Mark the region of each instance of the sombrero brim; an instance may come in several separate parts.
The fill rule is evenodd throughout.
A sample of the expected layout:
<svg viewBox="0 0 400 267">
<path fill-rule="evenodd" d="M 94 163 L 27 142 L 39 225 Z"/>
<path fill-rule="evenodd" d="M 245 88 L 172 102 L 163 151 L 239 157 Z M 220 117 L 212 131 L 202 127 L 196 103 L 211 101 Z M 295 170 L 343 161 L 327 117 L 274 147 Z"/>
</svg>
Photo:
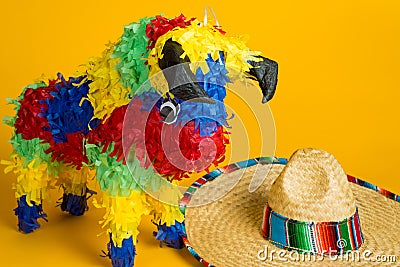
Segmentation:
<svg viewBox="0 0 400 267">
<path fill-rule="evenodd" d="M 284 167 L 286 160 L 275 158 L 259 158 L 233 164 L 221 169 L 216 170 L 196 181 L 186 192 L 181 203 L 181 209 L 185 216 L 186 236 L 184 240 L 186 246 L 193 256 L 206 266 L 218 266 L 222 267 L 239 266 L 338 266 L 383 265 L 395 266 L 400 263 L 400 196 L 394 194 L 351 176 L 347 176 L 358 207 L 364 242 L 358 252 L 347 259 L 340 255 L 337 259 L 325 256 L 303 260 L 285 250 L 278 248 L 260 235 L 260 228 L 264 208 L 270 187 Z M 260 187 L 253 192 L 249 192 L 249 186 L 253 178 L 260 181 L 265 177 Z M 259 257 L 260 249 L 269 254 L 273 249 L 276 254 L 263 258 Z M 220 198 L 211 202 L 218 193 Z M 278 259 L 279 252 L 283 256 Z M 200 203 L 209 203 L 204 205 Z"/>
</svg>

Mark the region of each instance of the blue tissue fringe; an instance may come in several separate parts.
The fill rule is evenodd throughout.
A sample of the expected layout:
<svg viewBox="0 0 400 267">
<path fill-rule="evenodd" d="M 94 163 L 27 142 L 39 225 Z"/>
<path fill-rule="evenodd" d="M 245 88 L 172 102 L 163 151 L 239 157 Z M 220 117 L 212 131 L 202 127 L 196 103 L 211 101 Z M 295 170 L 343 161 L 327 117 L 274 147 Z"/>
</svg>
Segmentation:
<svg viewBox="0 0 400 267">
<path fill-rule="evenodd" d="M 231 82 L 228 76 L 227 77 L 228 72 L 225 66 L 225 60 L 222 52 L 219 52 L 219 58 L 215 62 L 209 54 L 206 60 L 207 65 L 210 71 L 204 74 L 200 66 L 196 71 L 196 78 L 199 84 L 212 99 L 216 100 L 216 104 L 198 103 L 189 102 L 181 106 L 181 114 L 178 118 L 178 122 L 180 121 L 183 126 L 188 121 L 195 118 L 195 129 L 200 131 L 200 136 L 210 136 L 217 131 L 217 126 L 221 126 L 229 127 L 227 120 L 228 114 L 227 116 L 224 100 L 226 96 L 226 89 L 225 87 L 227 83 Z"/>
<path fill-rule="evenodd" d="M 88 124 L 93 129 L 99 125 L 100 120 L 96 119 L 92 120 L 94 110 L 91 104 L 88 100 L 85 100 L 81 103 L 82 98 L 86 98 L 89 90 L 90 80 L 85 80 L 87 76 L 82 76 L 75 78 L 71 77 L 67 82 L 59 72 L 58 76 L 61 81 L 54 85 L 57 89 L 57 91 L 51 92 L 53 99 L 46 99 L 45 102 L 48 108 L 39 116 L 45 116 L 49 123 L 51 132 L 55 143 L 67 142 L 67 134 L 70 133 L 80 132 L 84 134 L 88 134 L 89 130 Z"/>
<path fill-rule="evenodd" d="M 132 235 L 130 238 L 122 240 L 122 245 L 123 246 L 119 247 L 114 246 L 114 244 L 112 240 L 112 236 L 110 233 L 110 241 L 107 246 L 108 248 L 108 253 L 105 255 L 111 259 L 113 267 L 133 267 L 134 265 L 134 260 L 136 253 L 135 247 L 133 244 Z"/>
<path fill-rule="evenodd" d="M 72 215 L 76 216 L 80 216 L 84 214 L 88 209 L 87 203 L 86 196 L 81 196 L 70 194 L 63 194 L 62 203 L 60 204 L 62 212 L 63 211 L 68 212 Z"/>
<path fill-rule="evenodd" d="M 163 225 L 158 225 L 154 223 L 157 227 L 158 228 L 158 232 L 153 232 L 153 235 L 157 238 L 155 239 L 161 241 L 160 244 L 161 247 L 163 242 L 164 243 L 169 247 L 180 249 L 184 247 L 184 244 L 181 236 L 185 234 L 184 228 L 184 224 L 176 221 L 174 225 L 168 226 L 167 227 L 164 223 Z"/>
<path fill-rule="evenodd" d="M 225 60 L 222 52 L 219 53 L 220 58 L 215 61 L 212 58 L 210 54 L 208 54 L 208 58 L 206 59 L 207 65 L 210 71 L 204 74 L 200 66 L 196 71 L 196 78 L 199 84 L 207 93 L 210 97 L 221 102 L 223 102 L 226 96 L 226 92 L 225 85 L 228 83 L 232 83 L 227 75 L 228 71 L 225 66 Z"/>
<path fill-rule="evenodd" d="M 69 193 L 70 194 L 63 194 L 62 201 L 59 205 L 60 206 L 62 211 L 68 212 L 72 215 L 76 216 L 80 216 L 82 215 L 89 209 L 87 203 L 87 199 L 89 199 L 93 194 L 97 193 L 86 188 L 86 191 L 84 195 L 80 196 Z M 86 194 L 90 194 L 89 198 Z"/>
<path fill-rule="evenodd" d="M 30 206 L 29 206 L 26 201 L 26 196 L 24 195 L 17 201 L 18 205 L 18 207 L 14 209 L 15 215 L 19 216 L 18 217 L 18 225 L 19 231 L 26 233 L 30 233 L 40 227 L 40 225 L 37 221 L 37 219 L 41 218 L 47 221 L 46 217 L 48 216 L 43 212 L 42 205 L 42 204 L 37 205 L 32 203 L 34 205 Z"/>
</svg>

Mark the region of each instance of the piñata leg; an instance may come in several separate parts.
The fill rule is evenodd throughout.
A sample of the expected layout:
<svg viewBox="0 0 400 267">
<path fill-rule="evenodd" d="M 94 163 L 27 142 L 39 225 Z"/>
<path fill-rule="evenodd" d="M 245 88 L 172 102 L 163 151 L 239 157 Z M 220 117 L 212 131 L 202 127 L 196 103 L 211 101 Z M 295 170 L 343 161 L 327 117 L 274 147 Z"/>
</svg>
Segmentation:
<svg viewBox="0 0 400 267">
<path fill-rule="evenodd" d="M 132 190 L 129 196 L 110 196 L 108 192 L 104 192 L 102 202 L 101 204 L 96 204 L 97 207 L 101 207 L 106 209 L 106 213 L 102 222 L 103 226 L 108 228 L 107 231 L 109 233 L 110 239 L 106 256 L 110 258 L 114 267 L 132 267 L 134 264 L 134 260 L 136 253 L 136 248 L 135 248 L 138 232 L 138 228 L 143 214 L 144 215 L 149 214 L 149 209 L 144 192 L 140 191 Z"/>
<path fill-rule="evenodd" d="M 17 182 L 14 187 L 16 189 L 17 207 L 14 211 L 18 218 L 18 225 L 19 231 L 26 233 L 32 232 L 41 226 L 38 221 L 39 218 L 46 220 L 46 215 L 43 211 L 42 206 L 42 202 L 47 196 L 47 189 L 53 185 L 53 181 L 48 173 L 48 167 L 47 163 L 36 163 L 35 158 L 29 162 L 26 162 L 25 158 L 17 154 L 13 154 L 11 157 L 12 161 L 2 161 L 2 164 L 10 165 L 5 170 L 6 173 L 12 171 L 17 175 Z"/>
<path fill-rule="evenodd" d="M 64 193 L 60 205 L 62 211 L 68 212 L 72 215 L 77 216 L 81 216 L 88 210 L 87 199 L 91 197 L 95 192 L 88 189 L 87 184 L 88 180 L 93 179 L 95 175 L 95 170 L 92 170 L 88 167 L 83 167 L 79 170 L 74 168 L 68 167 L 64 167 L 64 170 L 61 171 L 59 175 L 59 184 L 64 188 Z"/>
<path fill-rule="evenodd" d="M 183 225 L 184 218 L 183 214 L 180 212 L 178 204 L 180 199 L 180 193 L 178 189 L 174 186 L 164 186 L 159 193 L 159 200 L 150 195 L 147 195 L 147 202 L 152 206 L 153 222 L 157 227 L 157 232 L 152 232 L 156 239 L 160 241 L 160 247 L 163 243 L 169 247 L 179 249 L 183 248 L 184 244 L 182 238 L 184 224 Z"/>
<path fill-rule="evenodd" d="M 184 247 L 184 242 L 183 244 L 182 236 L 184 232 L 183 227 L 184 229 L 184 225 L 183 222 L 180 222 L 176 221 L 172 224 L 168 226 L 166 223 L 162 224 L 158 224 L 153 221 L 153 222 L 157 227 L 157 232 L 153 232 L 154 237 L 155 235 L 156 240 L 160 240 L 160 247 L 164 243 L 166 246 L 177 249 L 180 249 Z"/>
</svg>

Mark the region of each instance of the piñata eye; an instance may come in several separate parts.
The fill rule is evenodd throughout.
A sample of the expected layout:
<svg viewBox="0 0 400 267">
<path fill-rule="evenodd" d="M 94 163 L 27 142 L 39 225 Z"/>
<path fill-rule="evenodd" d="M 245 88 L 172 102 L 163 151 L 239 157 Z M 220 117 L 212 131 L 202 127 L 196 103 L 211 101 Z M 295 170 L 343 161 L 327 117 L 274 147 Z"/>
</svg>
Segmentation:
<svg viewBox="0 0 400 267">
<path fill-rule="evenodd" d="M 168 99 L 163 103 L 161 104 L 160 109 L 160 116 L 163 118 L 163 122 L 167 124 L 171 124 L 175 122 L 176 122 L 180 110 L 180 106 L 178 102 L 172 99 Z"/>
</svg>

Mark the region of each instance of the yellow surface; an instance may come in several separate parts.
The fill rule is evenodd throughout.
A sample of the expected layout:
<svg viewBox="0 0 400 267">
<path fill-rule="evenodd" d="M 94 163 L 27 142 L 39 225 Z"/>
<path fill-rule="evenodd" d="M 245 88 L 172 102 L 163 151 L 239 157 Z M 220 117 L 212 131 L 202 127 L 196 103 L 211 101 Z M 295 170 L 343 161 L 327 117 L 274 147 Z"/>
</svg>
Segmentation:
<svg viewBox="0 0 400 267">
<path fill-rule="evenodd" d="M 313 147 L 327 150 L 336 156 L 347 172 L 392 191 L 400 194 L 400 177 L 398 167 L 400 144 L 399 108 L 400 90 L 398 81 L 400 66 L 400 3 L 396 0 L 390 1 L 345 0 L 331 1 L 233 1 L 158 0 L 154 1 L 26 1 L 3 1 L 0 16 L 2 28 L 0 46 L 1 70 L 0 115 L 12 114 L 12 108 L 5 105 L 5 97 L 16 97 L 22 88 L 43 73 L 53 76 L 58 70 L 66 75 L 71 74 L 89 57 L 99 55 L 109 40 L 115 40 L 121 35 L 123 26 L 144 16 L 162 13 L 170 17 L 181 13 L 202 18 L 204 5 L 212 5 L 228 34 L 249 34 L 249 46 L 280 63 L 278 90 L 270 105 L 276 122 L 277 147 L 276 155 L 287 158 L 296 148 Z M 95 237 L 101 230 L 97 223 L 103 212 L 93 208 L 83 217 L 76 218 L 61 214 L 52 202 L 44 204 L 51 221 L 34 234 L 24 235 L 16 232 L 16 217 L 11 213 L 15 205 L 11 184 L 15 177 L 11 175 L 0 175 L 0 206 L 1 266 L 111 266 L 107 260 L 98 257 L 100 250 L 105 248 L 107 236 Z M 179 251 L 166 248 L 160 249 L 157 242 L 151 237 L 152 226 L 146 218 L 141 228 L 136 266 L 200 266 L 185 250 Z M 11 129 L 1 124 L 0 158 L 7 158 L 11 147 L 6 141 L 11 136 Z M 257 154 L 260 138 L 251 138 L 252 156 Z M 240 148 L 233 148 L 232 160 L 241 159 Z M 231 95 L 227 98 L 230 105 L 239 105 L 235 97 Z M 255 92 L 254 99 L 261 101 L 261 95 Z M 249 131 L 255 131 L 250 122 Z M 55 192 L 53 200 L 61 193 Z"/>
</svg>

